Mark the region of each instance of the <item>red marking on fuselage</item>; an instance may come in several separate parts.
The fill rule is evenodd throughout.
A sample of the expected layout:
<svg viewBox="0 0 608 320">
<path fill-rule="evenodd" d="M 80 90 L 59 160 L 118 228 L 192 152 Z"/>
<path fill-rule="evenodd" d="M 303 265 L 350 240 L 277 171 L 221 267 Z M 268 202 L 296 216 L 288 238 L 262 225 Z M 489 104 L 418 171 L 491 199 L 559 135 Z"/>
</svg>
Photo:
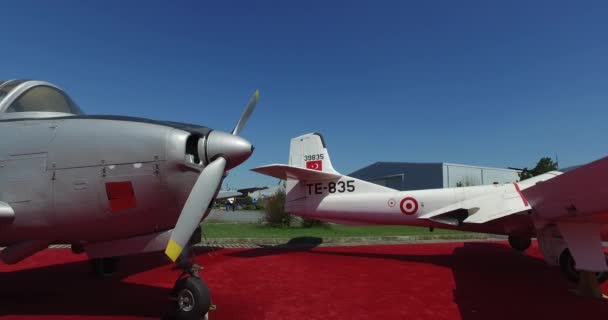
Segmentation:
<svg viewBox="0 0 608 320">
<path fill-rule="evenodd" d="M 527 200 L 524 196 L 519 187 L 517 183 L 514 183 L 515 188 L 518 193 L 523 201 L 524 205 L 526 206 L 530 205 L 529 204 Z"/>
<path fill-rule="evenodd" d="M 133 188 L 131 181 L 124 181 L 120 182 L 109 182 L 105 184 L 106 188 L 106 191 L 111 211 L 114 212 L 137 207 L 136 206 L 136 200 Z"/>
<path fill-rule="evenodd" d="M 406 215 L 415 215 L 418 209 L 418 203 L 416 199 L 412 197 L 406 197 L 401 200 L 400 205 L 401 212 Z"/>
</svg>

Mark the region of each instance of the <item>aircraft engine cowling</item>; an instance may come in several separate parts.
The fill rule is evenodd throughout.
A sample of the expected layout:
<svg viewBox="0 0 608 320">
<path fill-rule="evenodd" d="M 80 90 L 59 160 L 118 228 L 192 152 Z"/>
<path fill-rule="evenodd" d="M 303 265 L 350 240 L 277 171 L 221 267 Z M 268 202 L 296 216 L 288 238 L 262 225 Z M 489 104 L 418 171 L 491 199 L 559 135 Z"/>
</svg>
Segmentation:
<svg viewBox="0 0 608 320">
<path fill-rule="evenodd" d="M 206 166 L 219 157 L 224 157 L 227 161 L 227 165 L 226 170 L 232 169 L 242 163 L 250 157 L 254 149 L 252 145 L 246 140 L 238 136 L 233 135 L 222 131 L 214 130 L 203 136 L 196 134 L 191 134 L 186 141 L 186 150 L 185 148 L 187 162 L 199 166 Z"/>
<path fill-rule="evenodd" d="M 220 131 L 215 130 L 210 132 L 207 136 L 198 140 L 197 145 L 197 155 L 201 165 L 202 164 L 207 165 L 219 157 L 224 157 L 227 161 L 226 171 L 237 166 L 249 158 L 254 149 L 252 145 L 248 141 L 241 137 Z"/>
</svg>

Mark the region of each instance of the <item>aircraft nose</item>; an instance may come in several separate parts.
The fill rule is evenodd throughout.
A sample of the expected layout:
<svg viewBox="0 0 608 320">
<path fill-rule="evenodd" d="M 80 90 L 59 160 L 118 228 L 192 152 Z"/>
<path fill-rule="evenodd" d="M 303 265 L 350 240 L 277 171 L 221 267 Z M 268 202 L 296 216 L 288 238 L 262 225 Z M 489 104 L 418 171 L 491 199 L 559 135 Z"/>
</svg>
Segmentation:
<svg viewBox="0 0 608 320">
<path fill-rule="evenodd" d="M 254 148 L 250 142 L 239 136 L 220 131 L 211 131 L 205 140 L 200 140 L 198 147 L 200 155 L 205 154 L 206 156 L 207 163 L 219 156 L 225 157 L 227 161 L 227 165 L 226 170 L 233 168 L 242 163 L 250 157 L 253 152 Z"/>
</svg>

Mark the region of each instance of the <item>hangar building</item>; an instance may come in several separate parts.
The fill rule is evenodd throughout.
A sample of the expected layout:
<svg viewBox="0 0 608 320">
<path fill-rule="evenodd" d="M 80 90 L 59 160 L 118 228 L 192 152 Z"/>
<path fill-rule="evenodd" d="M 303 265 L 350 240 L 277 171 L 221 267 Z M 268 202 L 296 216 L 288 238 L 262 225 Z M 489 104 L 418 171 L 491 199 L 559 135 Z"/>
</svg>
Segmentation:
<svg viewBox="0 0 608 320">
<path fill-rule="evenodd" d="M 356 178 L 371 182 L 401 191 L 410 190 L 444 188 L 464 186 L 487 185 L 496 183 L 501 184 L 519 181 L 518 170 L 473 166 L 448 163 L 421 163 L 399 162 L 377 162 L 354 172 L 348 175 Z"/>
</svg>

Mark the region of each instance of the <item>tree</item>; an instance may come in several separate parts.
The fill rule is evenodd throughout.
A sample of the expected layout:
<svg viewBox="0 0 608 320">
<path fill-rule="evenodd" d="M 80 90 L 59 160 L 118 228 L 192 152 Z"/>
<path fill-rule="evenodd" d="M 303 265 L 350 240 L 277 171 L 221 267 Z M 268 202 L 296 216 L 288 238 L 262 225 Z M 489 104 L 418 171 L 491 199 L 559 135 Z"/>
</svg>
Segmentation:
<svg viewBox="0 0 608 320">
<path fill-rule="evenodd" d="M 558 163 L 554 161 L 549 157 L 542 157 L 538 162 L 535 167 L 531 169 L 525 168 L 519 174 L 520 180 L 524 180 L 544 173 L 552 171 L 557 170 L 558 166 Z"/>
<path fill-rule="evenodd" d="M 291 221 L 292 216 L 287 212 L 285 210 L 284 206 L 286 195 L 283 190 L 278 190 L 275 194 L 267 198 L 265 202 L 265 210 L 264 221 L 268 223 L 268 225 L 275 227 L 280 227 L 289 226 Z"/>
</svg>

